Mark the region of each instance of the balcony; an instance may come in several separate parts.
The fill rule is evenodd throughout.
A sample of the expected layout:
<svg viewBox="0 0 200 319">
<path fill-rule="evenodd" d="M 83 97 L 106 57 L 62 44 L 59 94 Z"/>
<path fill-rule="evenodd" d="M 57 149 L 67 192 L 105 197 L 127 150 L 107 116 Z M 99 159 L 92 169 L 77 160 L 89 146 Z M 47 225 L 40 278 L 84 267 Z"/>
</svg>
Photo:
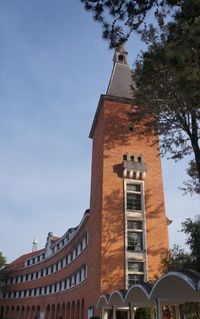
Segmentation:
<svg viewBox="0 0 200 319">
<path fill-rule="evenodd" d="M 146 163 L 142 162 L 138 162 L 129 160 L 124 160 L 123 163 L 123 177 L 126 178 L 141 180 L 144 180 L 146 176 L 147 168 L 147 167 Z"/>
</svg>

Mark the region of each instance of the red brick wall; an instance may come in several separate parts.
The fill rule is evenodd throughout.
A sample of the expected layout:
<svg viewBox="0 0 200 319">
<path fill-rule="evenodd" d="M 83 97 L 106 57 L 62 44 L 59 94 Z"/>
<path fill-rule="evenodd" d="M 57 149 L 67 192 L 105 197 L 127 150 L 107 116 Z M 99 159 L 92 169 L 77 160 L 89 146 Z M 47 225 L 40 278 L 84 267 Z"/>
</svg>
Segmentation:
<svg viewBox="0 0 200 319">
<path fill-rule="evenodd" d="M 96 192 L 92 192 L 92 196 L 97 197 L 98 209 L 94 208 L 94 213 L 98 214 L 102 213 L 101 228 L 102 226 L 101 239 L 101 293 L 107 293 L 124 287 L 125 283 L 124 262 L 125 261 L 124 252 L 125 235 L 124 232 L 124 196 L 122 172 L 122 157 L 124 153 L 133 153 L 136 155 L 142 154 L 143 160 L 147 165 L 147 176 L 145 180 L 146 224 L 146 233 L 148 261 L 148 279 L 151 280 L 158 274 L 160 262 L 160 257 L 163 250 L 168 249 L 169 245 L 168 240 L 168 234 L 165 211 L 164 202 L 161 166 L 159 151 L 159 144 L 152 146 L 152 138 L 139 138 L 136 131 L 132 132 L 128 128 L 132 124 L 128 114 L 132 111 L 132 106 L 122 102 L 105 99 L 102 104 L 101 111 L 94 133 L 94 141 L 97 145 L 93 154 L 93 161 L 99 163 L 99 166 L 93 166 L 92 179 L 99 180 L 99 188 Z M 98 202 L 102 196 L 102 212 L 100 211 L 101 203 Z M 100 145 L 103 141 L 103 159 L 101 154 L 102 146 Z M 100 162 L 103 160 L 103 172 Z M 96 178 L 100 174 L 101 178 Z"/>
</svg>

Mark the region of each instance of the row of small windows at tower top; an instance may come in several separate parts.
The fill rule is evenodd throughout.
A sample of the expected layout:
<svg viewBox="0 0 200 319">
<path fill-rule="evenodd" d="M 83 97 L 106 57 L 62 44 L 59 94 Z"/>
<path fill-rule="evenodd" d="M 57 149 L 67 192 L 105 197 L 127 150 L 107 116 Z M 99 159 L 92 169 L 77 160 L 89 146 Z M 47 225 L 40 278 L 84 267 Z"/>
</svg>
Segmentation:
<svg viewBox="0 0 200 319">
<path fill-rule="evenodd" d="M 77 285 L 83 281 L 87 278 L 87 267 L 88 266 L 84 265 L 80 268 L 74 273 L 65 279 L 62 280 L 58 282 L 56 282 L 47 286 L 40 287 L 26 290 L 4 292 L 3 297 L 4 298 L 18 298 L 31 297 L 45 295 L 53 293 L 56 293 L 63 290 L 69 289 L 74 286 Z"/>
<path fill-rule="evenodd" d="M 59 261 L 57 263 L 53 264 L 46 268 L 27 274 L 19 276 L 9 278 L 6 283 L 6 284 L 17 283 L 34 280 L 51 274 L 54 273 L 59 270 L 71 263 L 74 259 L 78 257 L 80 254 L 86 247 L 88 243 L 88 238 L 87 234 L 85 234 L 79 243 L 74 248 L 71 252 L 67 254 L 67 256 L 63 258 Z"/>
<path fill-rule="evenodd" d="M 125 161 L 129 160 L 133 162 L 135 161 L 139 162 L 142 162 L 142 155 L 135 156 L 134 154 L 130 154 L 130 158 L 129 159 L 128 153 L 124 153 L 126 154 L 123 154 L 123 161 Z M 136 159 L 137 157 L 137 161 Z"/>
</svg>

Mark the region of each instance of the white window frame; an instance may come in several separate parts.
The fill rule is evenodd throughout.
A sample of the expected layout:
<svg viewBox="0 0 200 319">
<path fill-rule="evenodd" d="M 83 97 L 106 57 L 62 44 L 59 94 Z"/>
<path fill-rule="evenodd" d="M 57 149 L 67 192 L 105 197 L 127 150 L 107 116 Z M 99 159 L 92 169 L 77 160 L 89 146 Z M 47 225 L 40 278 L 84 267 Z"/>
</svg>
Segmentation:
<svg viewBox="0 0 200 319">
<path fill-rule="evenodd" d="M 125 197 L 124 195 L 125 201 L 125 211 L 128 212 L 144 212 L 145 205 L 144 200 L 144 181 L 132 180 L 128 179 L 124 179 L 124 189 Z M 133 210 L 127 209 L 127 193 L 134 194 L 140 194 L 141 196 L 141 210 Z M 136 191 L 128 191 L 127 188 L 127 184 L 139 185 L 141 186 L 141 190 L 140 192 Z"/>
<path fill-rule="evenodd" d="M 147 251 L 146 230 L 146 226 L 145 205 L 145 196 L 144 181 L 142 180 L 136 180 L 124 179 L 124 205 L 125 217 L 124 215 L 125 221 L 125 263 L 126 267 L 125 274 L 126 272 L 125 281 L 125 286 L 128 287 L 128 276 L 129 272 L 130 274 L 132 273 L 128 271 L 128 261 L 132 260 L 134 262 L 143 262 L 144 264 L 144 271 L 143 273 L 144 277 L 144 281 L 148 281 L 148 271 L 147 266 L 148 268 Z M 128 242 L 128 221 L 130 220 L 137 221 L 141 221 L 142 223 L 142 230 L 141 230 L 143 234 L 142 239 L 143 237 L 143 251 L 139 252 L 132 252 L 127 250 Z M 136 185 L 137 184 L 141 185 L 141 191 L 139 192 L 141 195 L 141 210 L 127 210 L 127 184 L 132 184 Z M 137 191 L 134 193 L 138 193 Z"/>
</svg>

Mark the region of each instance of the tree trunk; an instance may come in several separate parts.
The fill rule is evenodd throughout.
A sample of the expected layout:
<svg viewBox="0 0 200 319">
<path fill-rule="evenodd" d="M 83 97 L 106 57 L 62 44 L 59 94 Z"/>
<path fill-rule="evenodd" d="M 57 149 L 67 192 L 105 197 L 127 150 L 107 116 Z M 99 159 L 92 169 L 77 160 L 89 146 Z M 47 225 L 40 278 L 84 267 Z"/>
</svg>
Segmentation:
<svg viewBox="0 0 200 319">
<path fill-rule="evenodd" d="M 196 113 L 194 110 L 192 113 L 192 122 L 191 120 L 192 128 L 191 141 L 192 146 L 195 158 L 195 159 L 197 170 L 199 182 L 200 184 L 200 150 L 198 142 L 198 127 L 197 122 Z"/>
</svg>

